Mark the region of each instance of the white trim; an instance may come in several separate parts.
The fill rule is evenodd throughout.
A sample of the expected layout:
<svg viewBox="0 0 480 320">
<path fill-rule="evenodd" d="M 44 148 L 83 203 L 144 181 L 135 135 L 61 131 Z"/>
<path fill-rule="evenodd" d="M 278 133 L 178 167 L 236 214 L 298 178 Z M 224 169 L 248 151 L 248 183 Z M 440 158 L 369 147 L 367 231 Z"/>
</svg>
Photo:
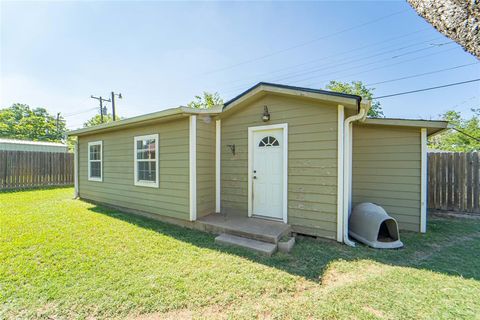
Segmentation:
<svg viewBox="0 0 480 320">
<path fill-rule="evenodd" d="M 101 141 L 91 141 L 93 142 L 88 142 L 87 159 L 88 170 L 88 180 L 91 181 L 102 182 L 103 180 L 103 142 Z M 100 159 L 98 160 L 91 160 L 90 157 L 90 148 L 91 146 L 95 146 L 97 145 L 101 146 L 100 147 Z M 90 163 L 93 162 L 99 162 L 100 164 L 100 177 L 91 177 L 91 170 Z"/>
<path fill-rule="evenodd" d="M 283 129 L 283 198 L 283 211 L 282 209 L 283 221 L 284 223 L 288 223 L 288 123 L 281 124 L 277 124 L 260 126 L 250 127 L 248 129 L 248 216 L 251 217 L 253 213 L 252 188 L 253 178 L 252 174 L 253 166 L 253 133 L 256 131 L 268 130 L 277 129 Z"/>
<path fill-rule="evenodd" d="M 216 152 L 215 157 L 216 165 L 215 163 L 216 180 L 215 184 L 216 196 L 216 201 L 215 210 L 216 214 L 221 212 L 221 157 L 221 120 L 216 120 Z"/>
<path fill-rule="evenodd" d="M 79 167 L 78 169 L 79 161 L 78 150 L 79 146 L 78 141 L 78 137 L 76 142 L 75 140 L 74 149 L 74 198 L 78 198 L 79 196 Z"/>
<path fill-rule="evenodd" d="M 189 205 L 190 221 L 195 221 L 197 214 L 196 183 L 196 128 L 197 116 L 192 114 L 189 118 Z"/>
<path fill-rule="evenodd" d="M 343 184 L 343 195 L 342 193 L 343 201 L 343 242 L 350 246 L 355 246 L 355 243 L 349 239 L 349 223 L 348 225 L 351 203 L 351 192 L 352 188 L 351 181 L 352 173 L 351 175 L 352 167 L 352 147 L 353 143 L 352 138 L 352 126 L 353 121 L 361 120 L 365 118 L 367 113 L 365 109 L 361 107 L 359 113 L 351 116 L 344 120 L 344 163 L 343 177 L 344 181 Z"/>
<path fill-rule="evenodd" d="M 350 122 L 349 129 L 349 151 L 348 155 L 349 167 L 348 186 L 349 190 L 348 195 L 348 212 L 350 213 L 353 208 L 352 209 L 353 181 L 353 122 Z"/>
<path fill-rule="evenodd" d="M 343 105 L 338 105 L 337 130 L 337 143 L 338 141 L 337 150 L 337 242 L 343 242 L 343 206 L 344 204 L 343 199 L 344 167 L 344 107 Z"/>
<path fill-rule="evenodd" d="M 134 184 L 135 186 L 159 188 L 159 134 L 153 134 L 149 135 L 135 136 L 134 139 Z M 156 178 L 155 182 L 143 180 L 138 180 L 137 164 L 139 161 L 137 158 L 137 141 L 144 140 L 149 139 L 155 139 L 155 160 L 156 174 Z"/>
<path fill-rule="evenodd" d="M 427 128 L 421 128 L 421 204 L 420 227 L 420 232 L 425 233 L 427 224 Z"/>
</svg>

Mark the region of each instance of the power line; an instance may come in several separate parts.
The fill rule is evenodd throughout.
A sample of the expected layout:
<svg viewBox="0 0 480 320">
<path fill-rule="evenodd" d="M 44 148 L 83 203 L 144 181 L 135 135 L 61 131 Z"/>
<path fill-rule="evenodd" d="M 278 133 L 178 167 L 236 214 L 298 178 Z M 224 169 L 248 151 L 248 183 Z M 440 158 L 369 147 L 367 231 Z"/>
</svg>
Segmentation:
<svg viewBox="0 0 480 320">
<path fill-rule="evenodd" d="M 283 81 L 287 79 L 295 78 L 304 75 L 313 74 L 322 71 L 357 62 L 370 59 L 379 56 L 405 49 L 419 45 L 439 38 L 435 38 L 417 42 L 392 49 L 386 50 L 358 58 L 351 58 L 343 59 L 334 63 L 330 62 L 329 65 L 323 65 L 319 67 L 301 70 L 290 73 L 286 73 L 277 77 L 271 78 L 270 82 L 279 82 Z M 389 57 L 384 59 L 362 64 L 344 69 L 341 71 L 345 71 L 377 63 L 384 61 L 388 61 L 395 58 L 393 57 Z M 417 52 L 420 50 L 425 50 L 437 48 L 430 45 L 429 46 L 419 49 L 402 53 L 395 56 L 398 57 L 412 53 Z M 232 90 L 236 90 L 244 87 L 244 85 L 232 87 Z M 314 76 L 312 77 L 305 78 L 295 81 L 302 81 L 313 78 L 318 76 Z M 329 74 L 339 73 L 335 71 Z M 390 48 L 393 46 L 389 46 L 386 48 Z"/>
<path fill-rule="evenodd" d="M 417 57 L 400 61 L 395 63 L 389 63 L 385 65 L 380 66 L 353 73 L 341 77 L 337 77 L 337 79 L 340 79 L 368 72 L 380 69 L 386 68 L 405 63 L 429 57 L 456 49 L 452 48 L 429 54 L 417 56 Z M 366 63 L 368 64 L 363 64 L 332 72 L 322 74 L 322 76 L 329 75 L 334 75 L 346 71 L 363 67 L 367 65 L 371 65 L 372 63 Z M 317 78 L 319 76 L 311 76 L 299 80 L 291 81 L 291 83 L 300 83 L 308 80 Z M 327 78 L 323 78 L 317 81 L 325 82 L 329 80 Z M 310 83 L 303 86 L 310 87 L 315 83 Z M 227 92 L 232 92 L 232 90 L 228 90 Z M 244 86 L 240 87 L 244 89 Z M 374 63 L 378 63 L 379 61 L 375 62 Z M 390 60 L 389 58 L 385 60 Z M 274 82 L 276 81 L 271 81 Z"/>
<path fill-rule="evenodd" d="M 372 58 L 381 55 L 399 50 L 401 50 L 420 44 L 416 43 L 411 45 L 402 47 L 397 49 L 390 50 L 379 53 L 365 57 L 345 62 L 331 66 L 324 67 L 311 70 L 300 73 L 296 75 L 284 77 L 276 80 L 276 81 L 280 81 L 300 75 L 305 75 L 318 72 L 326 69 L 333 68 L 343 65 Z M 417 52 L 436 48 L 437 47 L 428 46 L 427 47 L 410 51 L 404 52 L 406 53 L 399 54 L 393 57 L 389 57 L 378 61 L 374 61 L 345 69 L 343 71 L 365 66 L 393 59 L 406 55 Z M 452 44 L 455 42 L 450 42 L 447 44 Z M 421 42 L 422 43 L 425 41 Z"/>
<path fill-rule="evenodd" d="M 338 79 L 342 79 L 353 76 L 376 70 L 387 68 L 401 64 L 421 59 L 429 57 L 450 51 L 451 51 L 457 48 L 453 48 L 451 49 L 443 50 L 438 52 L 424 55 L 418 56 L 414 58 L 401 61 L 394 63 L 388 63 L 388 64 L 372 68 L 358 72 L 353 73 L 337 78 Z M 302 80 L 300 80 L 300 82 L 311 79 L 315 79 L 316 77 L 315 75 L 314 77 L 310 77 Z M 324 78 L 319 80 L 320 81 L 324 82 L 330 80 L 325 78 Z M 350 68 L 339 71 L 342 72 L 353 68 Z M 329 74 L 333 74 L 335 73 L 331 73 Z M 356 68 L 358 67 L 353 67 Z"/>
<path fill-rule="evenodd" d="M 477 141 L 478 142 L 480 142 L 480 138 L 478 137 L 473 136 L 455 127 L 452 127 L 450 128 L 468 137 Z"/>
<path fill-rule="evenodd" d="M 457 66 L 438 70 L 433 71 L 419 74 L 392 79 L 378 82 L 374 83 L 366 84 L 366 86 L 371 86 L 386 83 L 403 80 L 433 74 L 437 73 L 456 69 L 468 66 L 479 64 L 479 62 L 473 62 L 475 63 L 471 63 Z"/>
<path fill-rule="evenodd" d="M 371 65 L 391 60 L 391 58 L 383 59 L 366 63 L 355 65 L 339 70 L 337 70 L 319 75 L 314 75 L 290 81 L 290 84 L 295 84 L 304 82 L 309 80 L 316 79 L 315 82 L 310 82 L 301 86 L 308 87 L 315 86 L 319 81 L 324 82 L 334 79 L 329 78 L 325 78 L 325 76 L 334 75 L 336 79 L 340 79 L 356 75 L 375 70 L 386 68 L 397 65 L 429 57 L 443 53 L 449 51 L 456 49 L 454 48 L 417 56 L 413 58 L 404 60 L 398 62 L 392 63 L 390 62 L 387 64 L 375 67 L 358 72 L 356 72 L 339 77 L 337 75 L 346 71 L 362 68 Z M 245 87 L 251 84 L 251 83 L 234 88 L 225 90 L 224 89 L 223 93 L 227 92 L 227 93 L 245 89 Z M 274 78 L 268 82 L 280 82 L 286 79 L 285 77 L 283 78 Z M 337 66 L 335 65 L 323 67 L 323 70 L 328 69 L 334 68 Z M 323 78 L 318 79 L 321 75 Z M 314 71 L 316 72 L 320 70 Z"/>
<path fill-rule="evenodd" d="M 297 64 L 291 65 L 290 66 L 272 70 L 268 72 L 258 73 L 253 76 L 254 79 L 258 79 L 258 78 L 266 75 L 270 75 L 273 73 L 277 73 L 282 71 L 287 70 L 306 65 L 316 62 L 325 60 L 334 57 L 338 57 L 347 54 L 352 53 L 352 52 L 356 54 L 359 50 L 376 46 L 389 42 L 403 38 L 408 37 L 426 30 L 429 28 L 423 28 L 409 33 L 375 42 L 362 46 L 343 51 L 322 57 Z M 225 82 L 223 84 L 230 84 L 237 83 L 243 81 L 247 81 L 247 77 L 243 79 L 238 79 Z M 398 44 L 392 45 L 385 47 L 390 48 L 397 45 Z M 249 76 L 248 79 L 252 79 L 252 76 Z"/>
<path fill-rule="evenodd" d="M 74 113 L 68 114 L 61 116 L 64 118 L 73 116 L 86 113 L 94 110 L 97 110 L 97 107 L 93 107 L 95 108 L 91 108 L 80 111 Z"/>
<path fill-rule="evenodd" d="M 289 47 L 254 58 L 247 60 L 228 66 L 210 71 L 203 74 L 206 75 L 234 68 L 243 65 L 256 61 L 261 60 L 282 53 L 316 42 L 320 40 L 326 39 L 355 29 L 369 25 L 393 16 L 407 11 L 408 9 L 403 10 L 399 11 L 374 19 L 370 20 L 366 22 L 350 27 L 346 28 L 330 34 L 326 35 L 310 40 L 303 42 L 293 46 Z"/>
<path fill-rule="evenodd" d="M 439 86 L 420 89 L 409 91 L 398 93 L 382 96 L 377 97 L 373 97 L 373 99 L 379 99 L 396 96 L 403 95 L 420 92 L 432 90 L 442 88 L 460 85 L 463 84 L 475 82 L 480 81 L 480 78 L 476 78 L 478 79 L 474 79 L 460 82 L 452 83 L 444 85 Z"/>
</svg>

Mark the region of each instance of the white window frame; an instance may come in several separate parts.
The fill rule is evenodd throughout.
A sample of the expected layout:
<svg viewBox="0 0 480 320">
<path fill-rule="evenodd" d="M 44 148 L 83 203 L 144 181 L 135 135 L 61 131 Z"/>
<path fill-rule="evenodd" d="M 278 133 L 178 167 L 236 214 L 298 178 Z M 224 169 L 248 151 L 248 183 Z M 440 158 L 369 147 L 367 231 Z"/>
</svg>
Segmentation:
<svg viewBox="0 0 480 320">
<path fill-rule="evenodd" d="M 159 134 L 150 134 L 152 135 L 135 136 L 134 139 L 134 185 L 137 186 L 159 188 Z M 155 139 L 155 156 L 156 180 L 155 182 L 143 180 L 138 180 L 137 163 L 143 159 L 137 159 L 137 141 L 144 140 L 148 139 Z M 145 161 L 151 161 L 150 159 Z"/>
<path fill-rule="evenodd" d="M 88 159 L 87 157 L 88 165 L 88 180 L 91 181 L 102 182 L 103 180 L 103 141 L 93 141 L 88 143 Z M 90 149 L 91 146 L 95 146 L 97 145 L 101 146 L 100 147 L 100 159 L 98 160 L 91 160 L 90 157 L 91 152 Z M 100 162 L 100 177 L 92 177 L 91 174 L 91 168 L 90 164 L 93 162 Z"/>
</svg>

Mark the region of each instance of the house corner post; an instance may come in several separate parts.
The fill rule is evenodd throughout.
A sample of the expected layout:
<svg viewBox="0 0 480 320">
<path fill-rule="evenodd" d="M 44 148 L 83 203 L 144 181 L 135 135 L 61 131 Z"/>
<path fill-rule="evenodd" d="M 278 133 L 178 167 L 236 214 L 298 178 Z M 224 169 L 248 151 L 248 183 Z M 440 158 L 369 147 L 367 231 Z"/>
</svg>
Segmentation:
<svg viewBox="0 0 480 320">
<path fill-rule="evenodd" d="M 336 238 L 337 242 L 343 242 L 343 217 L 344 213 L 343 206 L 344 203 L 343 198 L 344 169 L 344 105 L 338 105 L 338 110 L 337 143 L 337 234 Z"/>
<path fill-rule="evenodd" d="M 195 221 L 197 217 L 197 199 L 196 194 L 197 188 L 196 165 L 196 160 L 197 156 L 196 152 L 197 136 L 197 115 L 190 115 L 189 120 L 189 217 L 190 221 Z"/>
<path fill-rule="evenodd" d="M 427 195 L 427 128 L 421 128 L 421 201 L 420 224 L 420 233 L 426 233 L 427 219 L 427 206 L 428 202 Z"/>
<path fill-rule="evenodd" d="M 216 136 L 215 149 L 216 147 L 215 156 L 215 210 L 216 214 L 221 212 L 221 120 L 216 120 L 216 130 L 215 132 Z"/>
<path fill-rule="evenodd" d="M 75 140 L 74 149 L 74 197 L 76 200 L 79 196 L 79 166 L 79 159 L 78 148 L 79 150 L 78 141 L 78 136 L 76 142 Z"/>
</svg>

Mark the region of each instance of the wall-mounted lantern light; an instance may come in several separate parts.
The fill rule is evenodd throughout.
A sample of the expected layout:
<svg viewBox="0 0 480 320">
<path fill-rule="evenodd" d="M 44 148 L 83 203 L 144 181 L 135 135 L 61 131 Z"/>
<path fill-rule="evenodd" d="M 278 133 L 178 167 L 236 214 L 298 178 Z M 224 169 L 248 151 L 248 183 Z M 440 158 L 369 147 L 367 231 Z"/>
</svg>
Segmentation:
<svg viewBox="0 0 480 320">
<path fill-rule="evenodd" d="M 231 145 L 227 145 L 227 147 L 229 147 L 231 151 L 233 156 L 235 156 L 235 144 Z"/>
<path fill-rule="evenodd" d="M 264 106 L 264 111 L 262 117 L 263 122 L 266 122 L 270 120 L 270 114 L 268 110 L 268 107 L 266 106 Z"/>
</svg>

